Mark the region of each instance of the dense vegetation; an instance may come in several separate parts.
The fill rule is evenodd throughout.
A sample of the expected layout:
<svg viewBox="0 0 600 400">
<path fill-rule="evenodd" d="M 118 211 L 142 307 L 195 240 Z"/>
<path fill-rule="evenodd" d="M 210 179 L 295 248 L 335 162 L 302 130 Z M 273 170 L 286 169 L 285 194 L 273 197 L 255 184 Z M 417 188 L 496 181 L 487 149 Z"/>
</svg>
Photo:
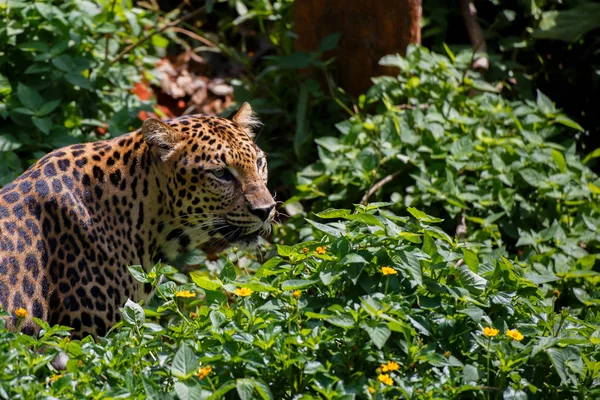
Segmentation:
<svg viewBox="0 0 600 400">
<path fill-rule="evenodd" d="M 218 29 L 234 38 L 244 23 L 269 37 L 275 48 L 263 63 L 250 63 L 242 51 L 251 44 L 221 41 L 220 49 L 243 66 L 242 76 L 233 82 L 237 100 L 251 100 L 267 125 L 259 140 L 272 149 L 270 167 L 280 172 L 272 183 L 289 196 L 282 211 L 288 215 L 258 254 L 233 250 L 212 261 L 200 253 L 188 255 L 183 264 L 202 266 L 194 271 L 158 264 L 150 272 L 131 265 L 133 277 L 156 287 L 156 296 L 144 305 L 129 301 L 122 308 L 124 319 L 106 338 L 69 341 L 67 328 L 43 324 L 39 339 L 0 328 L 0 398 L 175 398 L 183 399 L 234 398 L 364 398 L 591 399 L 600 397 L 600 283 L 598 255 L 600 244 L 600 178 L 593 170 L 600 150 L 583 152 L 579 134 L 587 128 L 574 121 L 540 90 L 511 89 L 501 68 L 485 77 L 470 70 L 473 54 L 441 45 L 439 53 L 413 45 L 406 56 L 389 55 L 380 62 L 397 68 L 397 76 L 374 77 L 372 89 L 353 101 L 332 86 L 326 94 L 316 78 L 299 72 L 313 67 L 326 77 L 329 65 L 321 53 L 337 43 L 334 36 L 323 41 L 319 54 L 295 53 L 289 35 L 291 2 L 233 1 L 230 8 L 207 1 L 207 12 L 220 16 Z M 0 184 L 7 182 L 44 151 L 71 141 L 95 138 L 106 121 L 112 135 L 128 130 L 141 110 L 152 104 L 130 92 L 142 74 L 149 83 L 157 79 L 148 67 L 165 48 L 160 36 L 122 57 L 117 56 L 143 27 L 156 21 L 156 15 L 109 1 L 101 8 L 91 2 L 35 3 L 11 1 L 4 11 L 13 17 L 0 30 L 0 117 L 4 119 L 0 145 Z M 70 356 L 66 371 L 56 371 L 50 362 L 62 350 Z M 539 25 L 558 13 L 551 4 L 533 16 Z M 528 30 L 538 39 L 556 32 L 543 26 Z M 63 40 L 70 44 L 55 54 L 43 46 Z M 492 64 L 518 69 L 499 53 Z M 424 26 L 432 41 L 443 35 Z M 289 127 L 289 137 L 274 133 Z M 441 4 L 431 20 L 444 14 Z M 28 73 L 24 65 L 39 65 Z M 587 32 L 575 32 L 579 41 Z"/>
</svg>

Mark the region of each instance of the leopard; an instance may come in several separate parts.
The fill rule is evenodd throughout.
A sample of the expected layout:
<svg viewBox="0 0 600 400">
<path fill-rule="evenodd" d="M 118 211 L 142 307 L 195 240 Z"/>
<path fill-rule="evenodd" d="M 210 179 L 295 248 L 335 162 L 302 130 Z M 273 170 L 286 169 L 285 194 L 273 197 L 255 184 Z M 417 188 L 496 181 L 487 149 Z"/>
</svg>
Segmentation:
<svg viewBox="0 0 600 400">
<path fill-rule="evenodd" d="M 11 315 L 4 318 L 6 326 L 28 334 L 38 334 L 40 329 L 34 318 L 72 328 L 71 337 L 105 336 L 108 330 L 122 319 L 120 310 L 128 299 L 139 301 L 149 298 L 153 290 L 151 284 L 138 282 L 128 270 L 129 266 L 141 265 L 146 272 L 159 262 L 170 262 L 189 250 L 221 251 L 229 246 L 252 247 L 272 228 L 276 203 L 267 186 L 268 177 L 266 155 L 255 143 L 255 130 L 260 124 L 249 103 L 245 103 L 228 117 L 200 114 L 183 116 L 162 121 L 157 118 L 147 118 L 138 130 L 106 140 L 71 145 L 48 153 L 12 182 L 0 189 L 0 306 Z"/>
</svg>

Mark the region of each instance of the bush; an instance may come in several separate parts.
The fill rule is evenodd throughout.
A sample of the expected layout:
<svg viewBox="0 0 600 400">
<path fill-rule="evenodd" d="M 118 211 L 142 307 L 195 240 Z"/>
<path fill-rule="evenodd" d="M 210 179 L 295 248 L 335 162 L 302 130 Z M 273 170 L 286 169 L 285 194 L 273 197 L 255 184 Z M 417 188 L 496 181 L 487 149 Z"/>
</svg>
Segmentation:
<svg viewBox="0 0 600 400">
<path fill-rule="evenodd" d="M 57 397 L 99 397 L 206 399 L 211 398 L 260 398 L 414 398 L 488 398 L 492 397 L 544 399 L 572 397 L 593 398 L 600 395 L 598 350 L 600 322 L 594 313 L 578 317 L 566 311 L 554 312 L 555 296 L 547 298 L 518 263 L 507 259 L 502 251 L 479 252 L 480 245 L 456 242 L 437 227 L 438 219 L 411 208 L 409 217 L 400 217 L 375 204 L 355 210 L 329 210 L 318 214 L 321 222 L 309 220 L 312 240 L 291 246 L 278 245 L 277 255 L 261 266 L 246 258 L 238 264 L 251 274 L 239 273 L 230 261 L 220 260 L 221 272 L 217 279 L 198 271 L 191 273 L 191 281 L 169 267 L 157 266 L 147 274 L 139 266 L 130 269 L 139 282 L 150 282 L 156 289 L 160 303 L 145 309 L 130 301 L 125 305 L 123 326 L 95 345 L 90 337 L 80 342 L 63 338 L 64 330 L 45 326 L 40 339 L 0 330 L 0 394 L 6 398 L 22 398 L 41 393 Z M 60 348 L 71 356 L 66 372 L 52 374 L 47 364 Z M 179 282 L 160 280 L 165 274 Z M 44 345 L 46 353 L 35 351 Z"/>
<path fill-rule="evenodd" d="M 94 1 L 46 1 L 24 2 L 11 0 L 0 5 L 6 24 L 0 25 L 0 122 L 2 129 L 0 136 L 0 186 L 9 182 L 21 173 L 23 169 L 52 149 L 81 141 L 93 139 L 105 133 L 120 134 L 135 128 L 138 111 L 151 108 L 149 104 L 131 93 L 134 83 L 154 79 L 150 71 L 154 62 L 152 45 L 139 46 L 124 57 L 116 60 L 121 41 L 137 41 L 146 26 L 155 26 L 157 16 L 137 8 L 126 7 L 121 2 L 107 1 L 100 5 Z M 158 35 L 152 42 L 164 46 Z"/>
<path fill-rule="evenodd" d="M 393 202 L 396 209 L 416 207 L 445 220 L 443 228 L 446 232 L 458 232 L 472 241 L 485 244 L 489 250 L 498 246 L 527 266 L 530 277 L 537 283 L 555 282 L 555 288 L 563 292 L 562 304 L 588 304 L 590 299 L 600 294 L 597 288 L 598 273 L 594 269 L 600 242 L 600 232 L 597 227 L 600 220 L 600 178 L 584 164 L 600 154 L 598 150 L 582 161 L 575 151 L 575 144 L 560 135 L 566 128 L 582 129 L 561 112 L 539 91 L 536 102 L 506 99 L 499 92 L 499 86 L 492 86 L 467 69 L 471 60 L 470 53 L 444 56 L 413 46 L 405 59 L 394 55 L 386 57 L 380 62 L 399 67 L 399 77 L 374 77 L 375 84 L 359 102 L 363 112 L 337 125 L 342 135 L 317 139 L 320 162 L 305 168 L 298 176 L 298 195 L 287 203 L 315 198 L 312 208 L 319 211 L 328 206 L 338 207 L 360 202 L 363 195 L 386 177 L 393 178 L 369 197 Z M 568 280 L 575 280 L 584 287 L 570 288 Z"/>
</svg>

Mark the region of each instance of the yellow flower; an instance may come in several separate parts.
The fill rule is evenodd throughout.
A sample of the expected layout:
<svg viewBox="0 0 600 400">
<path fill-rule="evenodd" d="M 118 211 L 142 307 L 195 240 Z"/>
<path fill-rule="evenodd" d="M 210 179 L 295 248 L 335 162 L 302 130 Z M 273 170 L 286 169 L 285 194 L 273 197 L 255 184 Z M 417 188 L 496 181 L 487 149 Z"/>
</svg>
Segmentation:
<svg viewBox="0 0 600 400">
<path fill-rule="evenodd" d="M 197 313 L 193 312 L 190 313 L 190 318 L 195 319 L 198 317 Z"/>
<path fill-rule="evenodd" d="M 191 298 L 195 297 L 195 292 L 194 292 L 187 290 L 183 290 L 185 291 L 180 291 L 175 294 L 176 297 Z"/>
<path fill-rule="evenodd" d="M 506 335 L 514 340 L 518 341 L 520 342 L 524 337 L 517 329 L 506 330 Z"/>
<path fill-rule="evenodd" d="M 498 335 L 499 331 L 498 329 L 493 328 L 489 327 L 485 327 L 483 330 L 484 335 L 488 336 L 489 337 L 494 337 Z"/>
<path fill-rule="evenodd" d="M 373 394 L 377 391 L 372 387 L 368 387 L 368 389 L 369 393 Z"/>
<path fill-rule="evenodd" d="M 250 296 L 254 291 L 252 289 L 248 288 L 239 288 L 235 290 L 234 289 L 234 293 L 239 296 L 244 297 Z"/>
<path fill-rule="evenodd" d="M 61 378 L 62 376 L 62 374 L 55 374 L 57 375 L 52 375 L 49 379 L 50 382 L 54 382 Z"/>
<path fill-rule="evenodd" d="M 380 374 L 377 379 L 386 385 L 391 386 L 393 385 L 393 381 L 389 374 Z"/>
<path fill-rule="evenodd" d="M 198 373 L 197 372 L 197 377 L 200 379 L 202 379 L 209 375 L 212 371 L 212 367 L 209 365 L 205 367 L 201 367 Z"/>
<path fill-rule="evenodd" d="M 303 247 L 305 248 L 302 248 L 302 253 L 306 254 L 307 252 L 308 254 L 309 250 L 307 247 Z"/>
<path fill-rule="evenodd" d="M 324 246 L 320 246 L 316 248 L 315 253 L 316 254 L 321 255 L 326 253 L 326 247 Z"/>
<path fill-rule="evenodd" d="M 385 372 L 395 371 L 399 370 L 399 366 L 398 363 L 392 361 L 388 361 L 388 363 L 386 364 L 382 364 L 381 367 L 382 371 Z"/>
<path fill-rule="evenodd" d="M 294 298 L 299 299 L 300 299 L 301 295 L 301 291 L 297 290 L 294 290 L 292 295 L 293 295 Z"/>
<path fill-rule="evenodd" d="M 394 269 L 390 267 L 386 266 L 382 266 L 380 269 L 382 274 L 385 275 L 395 275 L 399 273 Z"/>
<path fill-rule="evenodd" d="M 23 308 L 19 308 L 13 313 L 19 318 L 24 318 L 28 316 L 28 311 Z"/>
</svg>

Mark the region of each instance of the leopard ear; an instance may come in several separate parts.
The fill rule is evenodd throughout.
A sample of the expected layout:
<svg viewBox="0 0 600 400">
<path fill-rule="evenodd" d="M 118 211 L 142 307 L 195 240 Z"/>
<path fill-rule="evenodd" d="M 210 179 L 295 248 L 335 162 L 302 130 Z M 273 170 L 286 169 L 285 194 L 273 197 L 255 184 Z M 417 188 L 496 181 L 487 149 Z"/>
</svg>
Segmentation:
<svg viewBox="0 0 600 400">
<path fill-rule="evenodd" d="M 152 151 L 160 157 L 163 161 L 167 159 L 170 154 L 180 140 L 180 134 L 161 121 L 156 119 L 149 118 L 143 122 L 142 129 L 142 133 L 146 141 L 149 145 Z"/>
<path fill-rule="evenodd" d="M 254 138 L 255 135 L 253 131 L 253 128 L 261 125 L 261 123 L 255 115 L 249 103 L 246 102 L 232 115 L 230 119 L 240 127 L 250 138 Z"/>
</svg>

